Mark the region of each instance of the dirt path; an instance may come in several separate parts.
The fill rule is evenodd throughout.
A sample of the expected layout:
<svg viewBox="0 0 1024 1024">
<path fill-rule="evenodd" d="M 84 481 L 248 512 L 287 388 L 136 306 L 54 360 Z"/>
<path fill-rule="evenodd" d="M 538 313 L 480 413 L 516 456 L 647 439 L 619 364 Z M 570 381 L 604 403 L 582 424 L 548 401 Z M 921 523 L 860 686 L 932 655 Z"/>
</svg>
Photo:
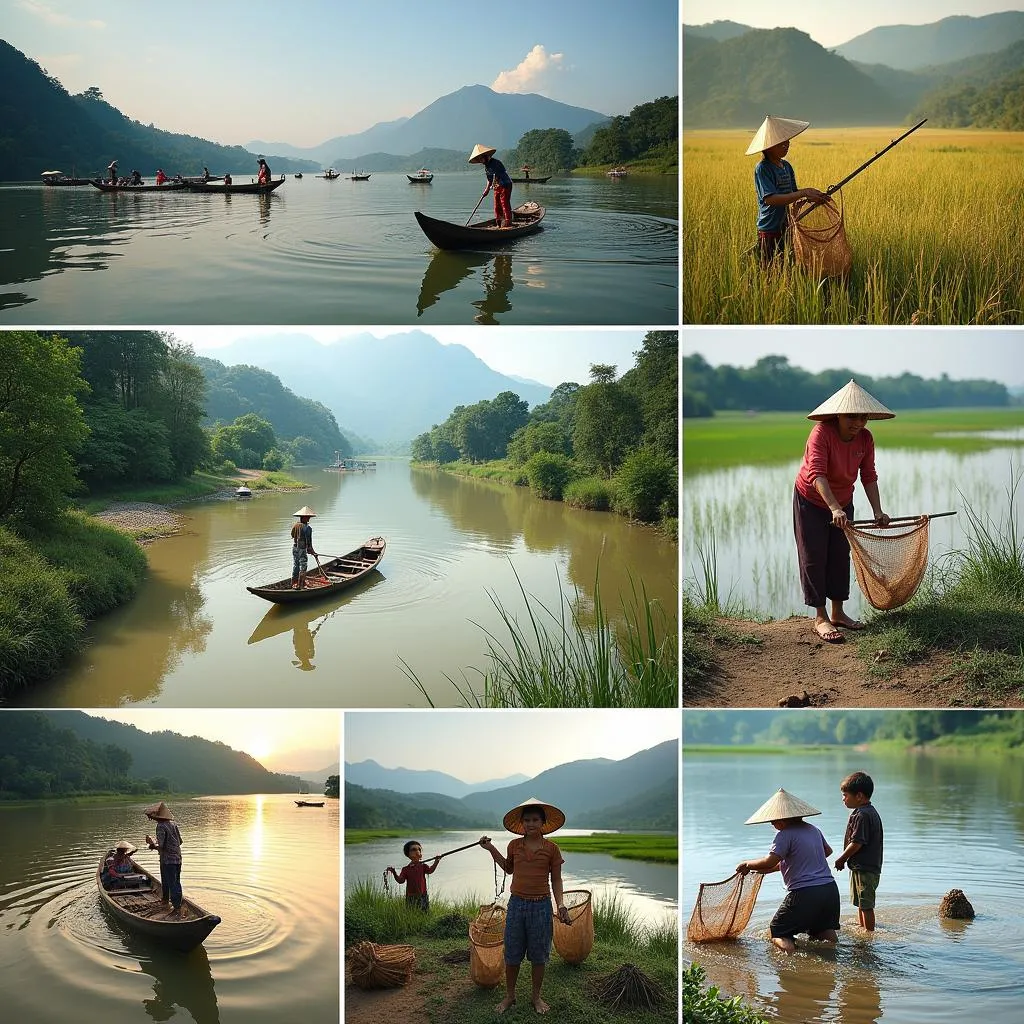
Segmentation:
<svg viewBox="0 0 1024 1024">
<path fill-rule="evenodd" d="M 889 679 L 869 674 L 869 662 L 858 655 L 858 640 L 853 634 L 842 644 L 828 644 L 816 636 L 810 618 L 794 617 L 761 624 L 753 621 L 722 619 L 718 623 L 737 639 L 715 647 L 721 671 L 701 687 L 690 686 L 684 694 L 685 707 L 776 707 L 789 696 L 807 693 L 810 707 L 953 707 L 960 706 L 1023 707 L 1024 703 L 1013 699 L 995 699 L 970 693 L 954 679 L 943 679 L 953 668 L 953 656 L 938 654 L 910 667 L 893 668 Z M 871 651 L 884 665 L 886 652 Z M 861 635 L 859 644 L 871 644 L 870 635 Z"/>
<path fill-rule="evenodd" d="M 467 976 L 456 980 L 447 979 L 440 985 L 434 972 L 416 968 L 409 984 L 397 989 L 363 990 L 346 981 L 344 1024 L 425 1024 L 432 1019 L 445 1020 L 444 1004 L 466 991 L 477 991 Z M 494 989 L 494 1005 L 502 998 L 502 988 Z"/>
</svg>

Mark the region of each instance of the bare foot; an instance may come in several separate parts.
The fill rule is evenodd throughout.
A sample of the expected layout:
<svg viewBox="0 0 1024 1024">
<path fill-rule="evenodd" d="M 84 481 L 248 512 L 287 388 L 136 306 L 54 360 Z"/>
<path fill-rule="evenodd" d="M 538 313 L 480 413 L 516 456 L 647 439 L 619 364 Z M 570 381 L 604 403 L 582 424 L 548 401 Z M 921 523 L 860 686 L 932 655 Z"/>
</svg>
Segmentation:
<svg viewBox="0 0 1024 1024">
<path fill-rule="evenodd" d="M 497 1015 L 502 1015 L 513 1006 L 515 1005 L 515 1000 L 514 996 L 506 996 L 498 1005 L 495 1011 Z"/>
<path fill-rule="evenodd" d="M 829 643 L 843 643 L 845 638 L 842 633 L 834 627 L 832 623 L 827 620 L 817 620 L 814 626 L 816 632 L 821 639 Z"/>
<path fill-rule="evenodd" d="M 858 620 L 854 620 L 844 613 L 840 615 L 833 615 L 833 619 L 834 625 L 851 630 L 860 630 L 864 628 L 864 624 Z"/>
<path fill-rule="evenodd" d="M 541 1014 L 547 1014 L 550 1010 L 550 1006 L 543 999 L 538 996 L 533 1001 L 533 1005 L 536 1013 Z"/>
</svg>

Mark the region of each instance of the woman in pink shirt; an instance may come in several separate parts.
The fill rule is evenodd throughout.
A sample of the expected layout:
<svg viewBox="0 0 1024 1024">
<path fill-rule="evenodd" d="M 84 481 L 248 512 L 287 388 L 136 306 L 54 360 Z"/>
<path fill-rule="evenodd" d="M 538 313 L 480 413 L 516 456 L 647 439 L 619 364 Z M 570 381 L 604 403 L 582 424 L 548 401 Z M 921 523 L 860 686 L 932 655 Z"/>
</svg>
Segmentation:
<svg viewBox="0 0 1024 1024">
<path fill-rule="evenodd" d="M 850 593 L 850 548 L 843 529 L 853 518 L 853 491 L 858 473 L 877 525 L 886 526 L 890 519 L 882 510 L 875 469 L 873 436 L 865 425 L 868 419 L 891 419 L 895 415 L 852 380 L 807 417 L 818 422 L 810 433 L 795 484 L 793 514 L 801 583 L 806 604 L 815 608 L 815 630 L 824 642 L 839 643 L 845 638 L 838 628 L 861 629 L 863 624 L 851 618 L 842 608 Z M 831 600 L 831 615 L 825 606 Z"/>
</svg>

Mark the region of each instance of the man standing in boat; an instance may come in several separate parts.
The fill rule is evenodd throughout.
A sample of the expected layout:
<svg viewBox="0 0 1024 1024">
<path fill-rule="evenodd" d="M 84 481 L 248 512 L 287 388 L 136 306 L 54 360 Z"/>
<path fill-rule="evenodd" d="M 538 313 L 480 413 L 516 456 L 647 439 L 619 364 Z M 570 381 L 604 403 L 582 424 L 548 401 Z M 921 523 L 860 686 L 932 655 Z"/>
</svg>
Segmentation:
<svg viewBox="0 0 1024 1024">
<path fill-rule="evenodd" d="M 293 562 L 292 589 L 303 589 L 305 585 L 309 554 L 317 555 L 312 546 L 312 529 L 309 520 L 317 514 L 306 505 L 292 515 L 300 520 L 291 527 L 291 536 L 293 544 Z"/>
<path fill-rule="evenodd" d="M 145 838 L 149 849 L 158 851 L 159 855 L 163 902 L 171 906 L 170 917 L 180 917 L 183 897 L 181 882 L 182 857 L 181 853 L 182 839 L 178 827 L 165 803 L 161 802 L 145 810 L 146 817 L 157 822 L 155 839 L 147 834 Z"/>
<path fill-rule="evenodd" d="M 108 177 L 110 184 L 117 184 L 117 160 L 112 160 L 108 167 Z"/>
<path fill-rule="evenodd" d="M 512 226 L 513 218 L 511 203 L 512 180 L 503 163 L 493 156 L 497 149 L 487 147 L 477 144 L 474 148 L 469 159 L 470 163 L 483 163 L 487 179 L 487 185 L 483 193 L 485 197 L 493 187 L 495 219 L 497 228 Z"/>
</svg>

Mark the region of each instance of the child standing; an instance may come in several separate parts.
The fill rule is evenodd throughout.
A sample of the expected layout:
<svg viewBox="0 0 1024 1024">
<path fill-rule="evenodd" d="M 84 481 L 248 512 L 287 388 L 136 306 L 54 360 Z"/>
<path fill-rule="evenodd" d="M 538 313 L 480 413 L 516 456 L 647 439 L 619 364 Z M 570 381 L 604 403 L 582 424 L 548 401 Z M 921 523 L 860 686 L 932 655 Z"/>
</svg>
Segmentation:
<svg viewBox="0 0 1024 1024">
<path fill-rule="evenodd" d="M 504 857 L 487 836 L 480 837 L 480 845 L 489 851 L 496 864 L 512 877 L 504 934 L 504 954 L 506 969 L 506 995 L 495 1011 L 501 1015 L 516 1003 L 515 990 L 522 960 L 527 957 L 531 964 L 531 1001 L 536 1013 L 547 1014 L 551 1007 L 540 997 L 545 968 L 549 959 L 553 933 L 551 902 L 553 893 L 559 919 L 566 924 L 570 923 L 567 909 L 564 905 L 561 866 L 564 862 L 558 846 L 544 837 L 565 825 L 565 814 L 553 805 L 533 798 L 507 812 L 503 820 L 504 829 L 523 837 L 511 840 Z"/>
<path fill-rule="evenodd" d="M 808 122 L 768 115 L 749 145 L 746 155 L 762 154 L 762 159 L 755 168 L 754 177 L 759 207 L 757 226 L 760 261 L 766 266 L 776 254 L 782 251 L 786 226 L 786 207 L 795 202 L 805 199 L 820 203 L 828 199 L 825 194 L 814 188 L 798 189 L 794 169 L 785 159 L 790 147 L 790 140 L 810 126 Z"/>
<path fill-rule="evenodd" d="M 865 773 L 857 771 L 846 777 L 841 784 L 842 799 L 845 806 L 851 810 L 844 838 L 844 850 L 834 864 L 837 871 L 848 865 L 850 870 L 850 887 L 852 903 L 858 908 L 859 923 L 867 932 L 875 929 L 876 890 L 880 880 L 883 849 L 883 828 L 879 814 L 870 801 L 874 787 L 873 780 Z"/>
<path fill-rule="evenodd" d="M 403 853 L 410 862 L 402 868 L 401 872 L 397 873 L 392 865 L 387 868 L 398 884 L 406 883 L 406 893 L 405 897 L 407 906 L 413 906 L 425 912 L 429 912 L 429 900 L 425 875 L 431 874 L 436 870 L 440 857 L 433 858 L 429 865 L 422 861 L 422 847 L 418 841 L 407 841 L 403 847 Z"/>
</svg>

